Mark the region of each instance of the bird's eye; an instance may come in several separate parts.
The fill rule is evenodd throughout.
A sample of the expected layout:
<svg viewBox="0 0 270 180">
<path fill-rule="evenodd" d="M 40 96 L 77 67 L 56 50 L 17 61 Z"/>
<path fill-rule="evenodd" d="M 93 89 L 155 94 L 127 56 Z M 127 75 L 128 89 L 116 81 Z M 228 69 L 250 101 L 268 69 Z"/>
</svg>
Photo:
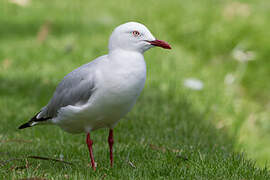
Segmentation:
<svg viewBox="0 0 270 180">
<path fill-rule="evenodd" d="M 133 31 L 132 33 L 134 37 L 135 36 L 136 37 L 140 35 L 141 34 L 137 31 Z"/>
</svg>

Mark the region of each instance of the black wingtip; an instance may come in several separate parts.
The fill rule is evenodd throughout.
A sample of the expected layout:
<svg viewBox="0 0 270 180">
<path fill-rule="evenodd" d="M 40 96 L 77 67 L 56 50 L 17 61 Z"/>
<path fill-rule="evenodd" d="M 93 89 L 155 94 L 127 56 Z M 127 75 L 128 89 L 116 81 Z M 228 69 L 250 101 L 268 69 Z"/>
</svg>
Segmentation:
<svg viewBox="0 0 270 180">
<path fill-rule="evenodd" d="M 37 119 L 37 117 L 40 112 L 38 112 L 35 116 L 30 119 L 30 121 L 20 126 L 18 129 L 22 129 L 26 128 L 31 127 L 39 123 L 40 122 L 44 122 L 48 120 L 49 119 L 51 119 L 51 117 L 45 117 L 47 118 L 40 117 L 42 118 Z"/>
<path fill-rule="evenodd" d="M 31 126 L 29 122 L 27 123 L 26 123 L 20 126 L 18 129 L 23 129 L 28 127 L 32 127 Z"/>
</svg>

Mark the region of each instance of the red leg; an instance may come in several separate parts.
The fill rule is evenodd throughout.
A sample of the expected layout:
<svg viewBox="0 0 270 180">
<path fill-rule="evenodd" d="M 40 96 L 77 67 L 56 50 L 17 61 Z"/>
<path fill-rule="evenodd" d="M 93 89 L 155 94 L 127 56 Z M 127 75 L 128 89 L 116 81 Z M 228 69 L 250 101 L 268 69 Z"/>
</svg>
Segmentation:
<svg viewBox="0 0 270 180">
<path fill-rule="evenodd" d="M 110 129 L 109 132 L 108 140 L 110 151 L 110 162 L 112 168 L 113 166 L 113 146 L 114 142 L 113 137 L 113 129 Z"/>
<path fill-rule="evenodd" d="M 90 133 L 87 133 L 86 144 L 87 142 L 88 147 L 91 160 L 91 164 L 94 171 L 96 170 L 94 158 L 92 148 L 93 142 L 90 138 Z"/>
</svg>

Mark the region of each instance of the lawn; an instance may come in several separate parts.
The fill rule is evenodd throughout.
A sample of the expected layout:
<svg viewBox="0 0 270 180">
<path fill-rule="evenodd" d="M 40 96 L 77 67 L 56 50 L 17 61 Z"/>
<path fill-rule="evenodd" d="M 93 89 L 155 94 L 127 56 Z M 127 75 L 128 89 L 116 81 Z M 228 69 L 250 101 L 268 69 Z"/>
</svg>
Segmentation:
<svg viewBox="0 0 270 180">
<path fill-rule="evenodd" d="M 35 177 L 49 179 L 270 179 L 270 172 L 267 163 L 270 159 L 270 63 L 268 59 L 270 50 L 270 1 L 264 0 L 221 1 L 217 0 L 189 1 L 177 0 L 165 1 L 161 0 L 137 1 L 126 0 L 110 1 L 78 1 L 64 0 L 52 1 L 33 0 L 24 5 L 19 5 L 7 0 L 1 0 L 0 5 L 0 157 L 0 179 L 18 179 Z M 46 104 L 54 91 L 56 86 L 65 75 L 77 67 L 90 61 L 99 56 L 107 53 L 108 38 L 114 27 L 128 21 L 137 21 L 146 25 L 157 38 L 168 41 L 173 49 L 169 51 L 158 48 L 152 49 L 145 54 L 148 72 L 146 85 L 134 108 L 115 128 L 115 166 L 110 169 L 107 139 L 108 129 L 94 131 L 91 135 L 94 141 L 94 153 L 98 171 L 93 172 L 90 165 L 89 156 L 85 140 L 85 134 L 71 135 L 54 126 L 38 126 L 18 131 L 17 127 L 30 118 Z M 186 86 L 184 82 L 189 78 L 198 79 L 204 86 L 196 90 Z M 46 157 L 50 160 L 43 160 L 35 158 L 26 158 L 30 156 Z M 64 161 L 52 161 L 58 159 Z"/>
</svg>

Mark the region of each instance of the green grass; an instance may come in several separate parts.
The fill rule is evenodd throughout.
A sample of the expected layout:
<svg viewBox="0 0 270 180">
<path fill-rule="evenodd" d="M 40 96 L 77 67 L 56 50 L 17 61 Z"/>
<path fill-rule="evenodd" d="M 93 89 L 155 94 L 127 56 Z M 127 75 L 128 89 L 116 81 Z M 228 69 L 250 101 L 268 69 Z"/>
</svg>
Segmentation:
<svg viewBox="0 0 270 180">
<path fill-rule="evenodd" d="M 226 1 L 213 0 L 195 1 L 162 0 L 138 1 L 123 0 L 106 2 L 81 0 L 76 2 L 69 0 L 50 1 L 32 0 L 28 6 L 22 7 L 3 0 L 0 4 L 0 163 L 0 179 L 15 179 L 35 177 L 41 177 L 49 179 L 190 179 L 270 179 L 270 173 L 267 169 L 270 155 L 270 115 L 269 99 L 270 95 L 270 63 L 269 59 L 270 45 L 269 17 L 270 2 L 266 0 Z M 99 130 L 92 133 L 95 158 L 98 164 L 97 171 L 93 172 L 89 165 L 89 157 L 85 141 L 85 135 L 71 135 L 54 126 L 40 126 L 18 131 L 17 127 L 26 121 L 47 103 L 59 81 L 69 72 L 81 65 L 107 52 L 107 42 L 110 34 L 114 27 L 128 21 L 138 21 L 144 23 L 156 37 L 168 41 L 174 47 L 170 52 L 158 48 L 152 49 L 145 54 L 148 71 L 146 86 L 135 107 L 115 128 L 115 165 L 112 170 L 109 166 L 109 160 L 107 140 L 108 130 Z M 242 62 L 236 61 L 233 53 L 237 48 L 255 53 L 254 61 Z M 183 86 L 183 81 L 190 77 L 199 78 L 204 84 L 204 88 L 200 91 L 191 90 Z M 47 38 L 40 44 L 36 39 L 41 26 L 46 22 L 50 22 L 50 31 Z M 73 166 L 58 162 L 24 158 L 29 155 L 60 159 L 61 155 L 64 160 L 73 163 Z M 231 83 L 223 83 L 230 73 L 236 79 Z M 131 167 L 130 162 L 136 167 Z"/>
</svg>

